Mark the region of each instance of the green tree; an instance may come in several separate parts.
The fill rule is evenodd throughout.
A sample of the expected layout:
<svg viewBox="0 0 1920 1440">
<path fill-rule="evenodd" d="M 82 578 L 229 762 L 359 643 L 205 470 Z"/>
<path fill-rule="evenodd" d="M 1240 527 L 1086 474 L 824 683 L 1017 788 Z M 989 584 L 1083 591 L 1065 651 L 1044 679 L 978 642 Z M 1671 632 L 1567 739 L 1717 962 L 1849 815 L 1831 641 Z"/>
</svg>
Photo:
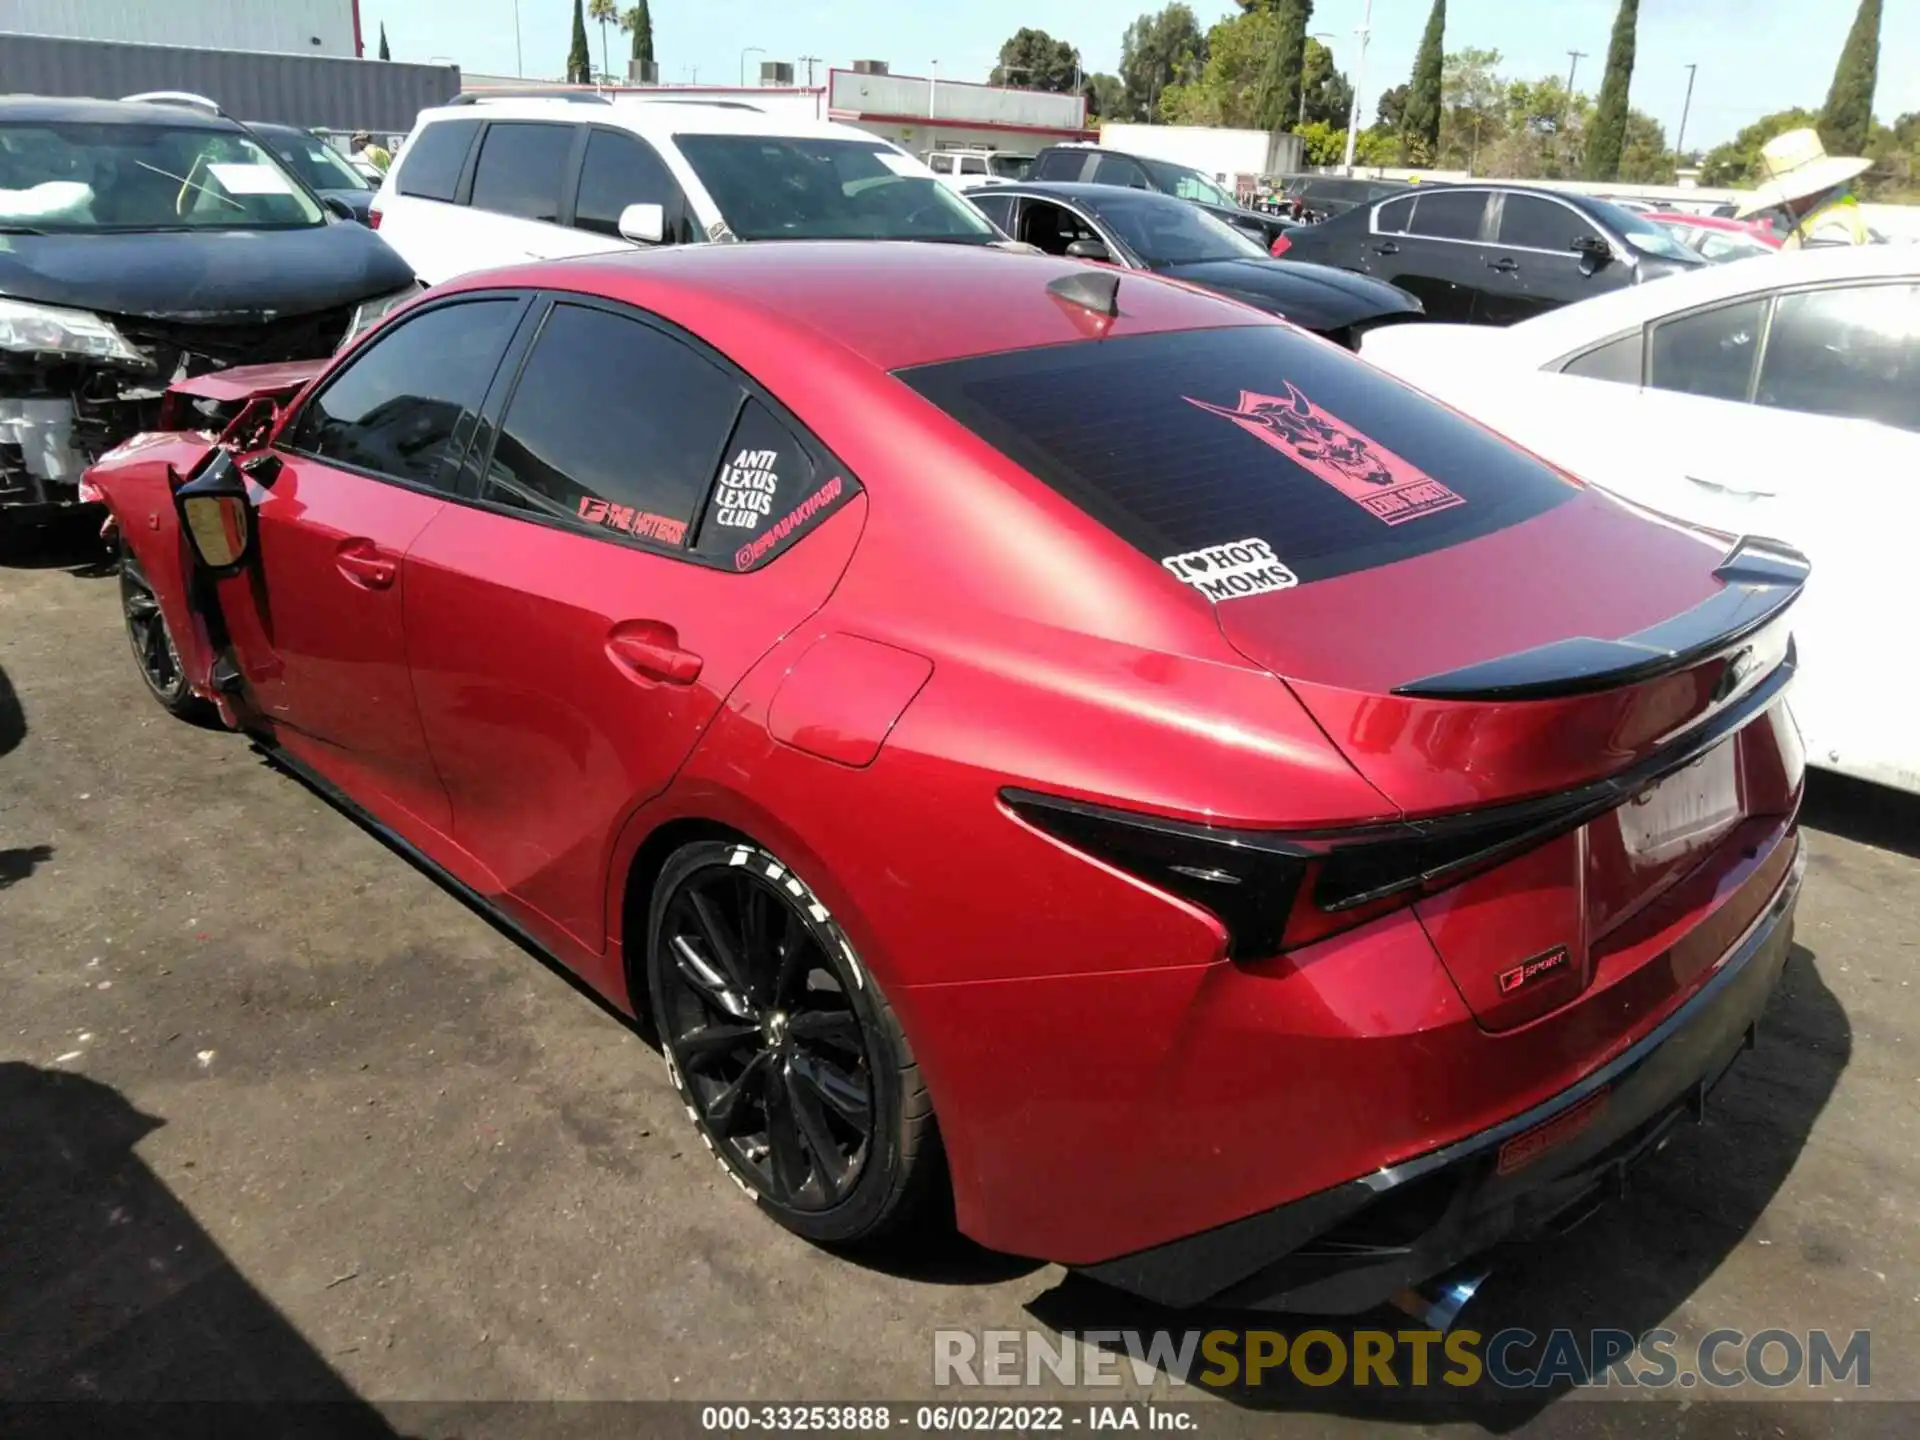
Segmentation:
<svg viewBox="0 0 1920 1440">
<path fill-rule="evenodd" d="M 1016 86 L 1059 93 L 1072 93 L 1079 79 L 1079 57 L 1076 48 L 1042 30 L 1022 27 L 999 48 L 998 61 L 989 78 L 991 84 Z"/>
<path fill-rule="evenodd" d="M 566 65 L 566 81 L 578 84 L 591 83 L 591 60 L 585 25 L 583 0 L 574 0 L 573 9 L 571 42 Z"/>
<path fill-rule="evenodd" d="M 379 28 L 379 35 L 378 58 L 383 61 L 391 61 L 391 54 L 383 21 Z"/>
<path fill-rule="evenodd" d="M 1482 159 L 1504 138 L 1507 129 L 1508 85 L 1496 71 L 1501 59 L 1499 51 L 1469 48 L 1445 56 L 1441 94 L 1442 108 L 1439 145 L 1430 152 L 1428 163 L 1444 169 L 1482 171 Z"/>
<path fill-rule="evenodd" d="M 598 24 L 602 42 L 602 74 L 611 77 L 607 43 L 607 25 L 618 23 L 619 16 L 617 0 L 587 0 L 587 15 Z"/>
<path fill-rule="evenodd" d="M 1274 20 L 1273 38 L 1261 84 L 1259 115 L 1259 129 L 1294 128 L 1299 122 L 1307 31 L 1311 22 L 1312 0 L 1275 0 L 1272 9 Z"/>
<path fill-rule="evenodd" d="M 1596 114 L 1586 148 L 1585 173 L 1589 179 L 1608 181 L 1617 179 L 1627 135 L 1630 86 L 1635 57 L 1638 0 L 1621 0 L 1610 42 Z"/>
<path fill-rule="evenodd" d="M 655 59 L 651 21 L 648 0 L 641 0 L 625 12 L 620 19 L 620 27 L 631 35 L 631 59 L 649 64 L 654 63 Z"/>
<path fill-rule="evenodd" d="M 1625 130 L 1625 138 L 1617 178 L 1625 182 L 1656 185 L 1674 184 L 1677 157 L 1668 149 L 1663 125 L 1645 113 L 1635 110 L 1628 113 Z"/>
<path fill-rule="evenodd" d="M 1303 89 L 1307 122 L 1320 121 L 1342 131 L 1347 127 L 1354 100 L 1353 87 L 1344 73 L 1337 70 L 1331 50 L 1309 36 L 1306 41 L 1303 65 Z"/>
<path fill-rule="evenodd" d="M 1872 124 L 1872 106 L 1876 86 L 1881 12 L 1881 0 L 1862 0 L 1840 56 L 1818 126 L 1824 144 L 1831 153 L 1850 156 L 1865 155 Z"/>
<path fill-rule="evenodd" d="M 1403 128 L 1404 114 L 1410 91 L 1410 86 L 1404 83 L 1381 91 L 1376 103 L 1376 126 L 1380 129 L 1397 133 Z"/>
<path fill-rule="evenodd" d="M 1085 77 L 1083 89 L 1089 119 L 1124 119 L 1126 112 L 1126 95 L 1124 83 L 1117 76 L 1106 73 L 1097 73 Z"/>
<path fill-rule="evenodd" d="M 1344 126 L 1337 128 L 1319 120 L 1310 120 L 1297 127 L 1296 133 L 1302 138 L 1305 163 L 1311 166 L 1331 166 L 1341 164 L 1344 159 L 1346 134 Z"/>
<path fill-rule="evenodd" d="M 1128 118 L 1154 119 L 1161 95 L 1169 86 L 1191 84 L 1200 76 L 1206 61 L 1206 41 L 1190 6 L 1177 0 L 1155 14 L 1142 15 L 1124 31 L 1119 75 L 1124 85 Z"/>
<path fill-rule="evenodd" d="M 1741 130 L 1734 139 L 1715 148 L 1708 153 L 1703 164 L 1701 183 L 1711 187 L 1744 187 L 1758 183 L 1758 153 L 1766 143 L 1786 131 L 1815 125 L 1817 119 L 1811 112 L 1800 107 L 1767 115 Z"/>
<path fill-rule="evenodd" d="M 1199 77 L 1193 83 L 1173 86 L 1164 92 L 1159 110 L 1169 123 L 1252 129 L 1259 124 L 1260 87 L 1272 42 L 1274 19 L 1270 11 L 1254 9 L 1218 22 L 1206 35 L 1206 63 Z"/>
<path fill-rule="evenodd" d="M 1431 165 L 1439 150 L 1443 97 L 1445 0 L 1435 0 L 1417 53 L 1402 118 L 1402 133 L 1408 158 L 1415 165 Z"/>
</svg>

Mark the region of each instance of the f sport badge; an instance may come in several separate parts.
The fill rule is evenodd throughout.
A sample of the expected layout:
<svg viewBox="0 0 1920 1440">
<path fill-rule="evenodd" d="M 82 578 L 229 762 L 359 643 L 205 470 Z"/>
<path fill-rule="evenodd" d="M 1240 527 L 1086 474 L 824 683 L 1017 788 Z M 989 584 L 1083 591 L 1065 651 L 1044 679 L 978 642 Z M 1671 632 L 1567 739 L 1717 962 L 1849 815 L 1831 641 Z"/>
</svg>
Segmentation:
<svg viewBox="0 0 1920 1440">
<path fill-rule="evenodd" d="M 1462 496 L 1312 402 L 1289 381 L 1283 397 L 1242 390 L 1237 406 L 1216 405 L 1190 396 L 1182 397 L 1195 406 L 1225 418 L 1278 451 L 1388 525 L 1396 525 L 1466 503 Z"/>
</svg>

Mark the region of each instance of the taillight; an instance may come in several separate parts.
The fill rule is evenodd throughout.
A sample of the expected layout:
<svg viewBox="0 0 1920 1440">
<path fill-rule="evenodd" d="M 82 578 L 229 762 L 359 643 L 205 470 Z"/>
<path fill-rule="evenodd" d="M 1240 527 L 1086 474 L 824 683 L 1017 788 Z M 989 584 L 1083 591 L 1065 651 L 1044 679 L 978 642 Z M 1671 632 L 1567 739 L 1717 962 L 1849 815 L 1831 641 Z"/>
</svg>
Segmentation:
<svg viewBox="0 0 1920 1440">
<path fill-rule="evenodd" d="M 1276 236 L 1271 244 L 1270 254 L 1275 257 L 1283 256 L 1290 248 L 1291 242 L 1288 236 L 1283 233 Z"/>
<path fill-rule="evenodd" d="M 382 213 L 376 208 L 369 211 L 367 219 L 368 228 L 378 231 L 382 220 Z"/>
<path fill-rule="evenodd" d="M 1312 833 L 1233 830 L 1108 808 L 1010 788 L 1000 796 L 1017 817 L 1074 848 L 1213 913 L 1228 931 L 1228 956 L 1239 959 L 1262 958 L 1357 927 L 1566 831 L 1617 799 L 1581 792 L 1548 800 L 1421 822 L 1396 822 Z"/>
</svg>

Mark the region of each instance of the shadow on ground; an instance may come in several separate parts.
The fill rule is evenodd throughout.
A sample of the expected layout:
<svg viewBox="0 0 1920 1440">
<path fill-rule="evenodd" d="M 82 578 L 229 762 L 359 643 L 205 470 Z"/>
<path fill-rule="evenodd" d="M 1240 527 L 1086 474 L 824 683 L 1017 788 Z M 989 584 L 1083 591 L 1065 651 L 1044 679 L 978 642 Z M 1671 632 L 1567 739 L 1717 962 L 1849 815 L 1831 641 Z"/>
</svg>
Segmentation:
<svg viewBox="0 0 1920 1440">
<path fill-rule="evenodd" d="M 1808 770 L 1802 825 L 1866 845 L 1920 860 L 1920 796 L 1828 771 Z"/>
<path fill-rule="evenodd" d="M 0 1061 L 0 1383 L 0 1432 L 22 1424 L 32 1434 L 177 1433 L 195 1429 L 179 1402 L 220 1406 L 203 1413 L 225 1433 L 280 1436 L 386 1437 L 394 1433 L 227 1259 L 218 1246 L 135 1152 L 136 1143 L 164 1122 L 138 1111 L 114 1089 L 85 1076 Z"/>
<path fill-rule="evenodd" d="M 90 507 L 84 512 L 28 527 L 0 527 L 0 566 L 18 569 L 63 569 L 78 578 L 103 578 L 116 573 L 116 561 L 98 534 L 105 512 Z"/>
<path fill-rule="evenodd" d="M 1705 1126 L 1681 1128 L 1664 1150 L 1635 1171 L 1627 1194 L 1557 1243 L 1496 1256 L 1494 1273 L 1456 1323 L 1485 1338 L 1516 1327 L 1543 1338 L 1558 1328 L 1574 1331 L 1584 1349 L 1593 1330 L 1612 1329 L 1639 1337 L 1665 1324 L 1747 1235 L 1790 1172 L 1850 1058 L 1853 1032 L 1843 1007 L 1821 978 L 1815 955 L 1797 945 L 1762 1022 L 1759 1048 L 1743 1057 L 1711 1095 Z M 1251 1410 L 1308 1412 L 1423 1425 L 1454 1421 L 1502 1433 L 1530 1421 L 1573 1386 L 1564 1376 L 1536 1389 L 1503 1390 L 1484 1375 L 1471 1387 L 1439 1383 L 1449 1366 L 1436 1349 L 1426 1387 L 1408 1386 L 1408 1364 L 1400 1362 L 1401 1387 L 1302 1384 L 1284 1364 L 1265 1373 L 1260 1387 L 1232 1383 L 1213 1392 Z M 1326 1319 L 1268 1314 L 1173 1312 L 1135 1300 L 1071 1274 L 1028 1307 L 1035 1319 L 1057 1331 L 1122 1330 L 1196 1332 L 1218 1329 L 1279 1331 L 1291 1339 L 1317 1328 L 1332 1332 L 1351 1356 L 1355 1330 L 1404 1331 L 1421 1327 L 1396 1311 Z M 1538 1365 L 1542 1346 L 1522 1344 L 1508 1354 L 1515 1367 Z M 1106 1341 L 1123 1376 L 1132 1368 L 1124 1340 Z M 1325 1371 L 1329 1352 L 1315 1345 L 1309 1370 Z M 1675 1346 L 1682 1370 L 1692 1369 L 1692 1356 Z M 1202 1355 L 1195 1355 L 1194 1377 L 1209 1369 Z"/>
</svg>

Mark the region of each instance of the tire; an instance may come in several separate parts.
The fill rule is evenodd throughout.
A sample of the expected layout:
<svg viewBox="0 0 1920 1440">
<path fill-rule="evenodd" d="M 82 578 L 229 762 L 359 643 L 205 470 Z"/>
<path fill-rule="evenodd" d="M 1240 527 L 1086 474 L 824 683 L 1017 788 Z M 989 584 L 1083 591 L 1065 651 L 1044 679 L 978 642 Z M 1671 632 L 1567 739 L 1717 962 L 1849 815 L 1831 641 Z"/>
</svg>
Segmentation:
<svg viewBox="0 0 1920 1440">
<path fill-rule="evenodd" d="M 137 668 L 150 694 L 170 715 L 193 724 L 210 725 L 217 723 L 217 708 L 191 691 L 174 642 L 150 585 L 131 550 L 123 545 L 120 552 L 119 579 L 123 616 Z"/>
<path fill-rule="evenodd" d="M 896 1236 L 944 1188 L 944 1167 L 931 1102 L 898 1020 L 843 932 L 801 879 L 771 852 L 745 841 L 700 841 L 677 850 L 664 865 L 648 908 L 646 982 L 668 1072 L 699 1134 L 734 1181 L 782 1226 L 815 1243 L 855 1246 Z"/>
</svg>

